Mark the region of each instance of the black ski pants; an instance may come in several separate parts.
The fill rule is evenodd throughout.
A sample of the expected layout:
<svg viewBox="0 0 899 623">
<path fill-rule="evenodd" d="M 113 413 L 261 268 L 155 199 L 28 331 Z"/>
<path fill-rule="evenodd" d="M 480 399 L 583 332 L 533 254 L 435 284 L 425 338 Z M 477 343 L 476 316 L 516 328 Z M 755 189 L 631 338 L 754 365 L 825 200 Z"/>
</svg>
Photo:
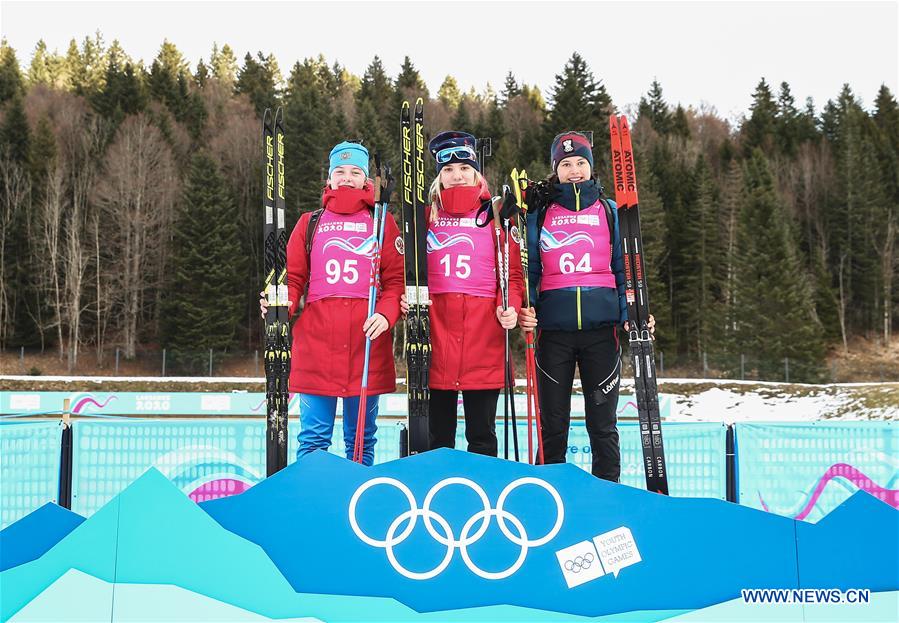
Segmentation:
<svg viewBox="0 0 899 623">
<path fill-rule="evenodd" d="M 539 331 L 537 340 L 538 385 L 541 413 L 545 463 L 565 463 L 568 444 L 571 400 L 575 366 L 579 368 L 585 403 L 586 426 L 592 448 L 592 472 L 595 477 L 618 482 L 620 477 L 620 453 L 617 423 L 617 406 L 620 383 L 620 353 L 616 327 L 608 326 L 593 330 L 577 331 Z"/>
<path fill-rule="evenodd" d="M 485 390 L 462 390 L 462 394 L 465 422 L 465 433 L 469 452 L 497 457 L 497 441 L 495 425 L 499 389 L 487 389 Z M 458 392 L 454 390 L 432 390 L 430 392 L 429 415 L 430 441 L 432 449 L 442 447 L 455 448 L 457 423 L 457 410 Z"/>
</svg>

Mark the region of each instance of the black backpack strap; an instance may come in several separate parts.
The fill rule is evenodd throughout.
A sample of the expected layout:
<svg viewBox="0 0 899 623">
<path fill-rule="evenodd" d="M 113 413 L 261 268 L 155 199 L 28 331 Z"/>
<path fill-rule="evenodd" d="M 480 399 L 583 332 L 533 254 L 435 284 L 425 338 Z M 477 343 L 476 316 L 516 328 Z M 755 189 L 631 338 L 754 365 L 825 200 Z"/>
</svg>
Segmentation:
<svg viewBox="0 0 899 623">
<path fill-rule="evenodd" d="M 614 229 L 612 209 L 609 201 L 602 193 L 600 196 L 600 200 L 604 207 L 607 219 L 607 225 L 609 230 L 610 250 L 610 264 L 611 264 L 614 252 Z"/>
<path fill-rule="evenodd" d="M 317 225 L 325 208 L 319 208 L 311 213 L 309 220 L 307 222 L 306 236 L 305 240 L 306 244 L 307 265 L 310 265 L 312 247 L 314 234 L 317 228 Z"/>
</svg>

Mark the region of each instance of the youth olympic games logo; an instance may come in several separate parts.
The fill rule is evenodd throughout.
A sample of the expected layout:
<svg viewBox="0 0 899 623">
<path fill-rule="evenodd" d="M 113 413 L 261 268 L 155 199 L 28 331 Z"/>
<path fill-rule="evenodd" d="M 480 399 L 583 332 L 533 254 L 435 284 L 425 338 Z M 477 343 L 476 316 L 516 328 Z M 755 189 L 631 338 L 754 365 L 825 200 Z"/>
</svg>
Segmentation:
<svg viewBox="0 0 899 623">
<path fill-rule="evenodd" d="M 529 549 L 542 546 L 549 542 L 558 534 L 564 519 L 564 507 L 559 493 L 546 481 L 532 477 L 519 478 L 506 486 L 500 494 L 494 509 L 485 491 L 475 481 L 460 477 L 451 477 L 438 482 L 428 492 L 420 509 L 412 492 L 404 483 L 390 477 L 378 477 L 365 482 L 354 492 L 349 505 L 349 522 L 358 539 L 373 547 L 384 549 L 391 566 L 404 577 L 415 580 L 426 580 L 436 577 L 448 567 L 457 547 L 467 568 L 476 575 L 487 580 L 500 580 L 515 574 L 525 562 Z M 399 514 L 389 526 L 384 539 L 378 539 L 368 535 L 358 525 L 356 513 L 360 498 L 368 490 L 379 485 L 389 485 L 404 493 L 410 509 Z M 517 489 L 531 484 L 541 488 L 550 494 L 556 504 L 556 519 L 554 525 L 545 535 L 535 539 L 530 539 L 522 520 L 503 508 L 508 496 Z M 406 569 L 397 559 L 394 548 L 406 540 L 412 533 L 419 517 L 423 518 L 426 530 L 433 539 L 447 548 L 445 556 L 437 566 L 426 572 L 416 572 Z M 498 527 L 505 537 L 521 549 L 514 563 L 505 570 L 494 572 L 482 570 L 471 558 L 468 548 L 482 538 L 489 528 L 492 517 L 496 517 Z M 444 517 L 431 509 L 435 496 L 444 488 L 453 485 L 469 487 L 480 498 L 483 508 L 470 516 L 464 524 L 457 538 L 453 528 Z M 404 522 L 405 529 L 398 531 Z"/>
</svg>

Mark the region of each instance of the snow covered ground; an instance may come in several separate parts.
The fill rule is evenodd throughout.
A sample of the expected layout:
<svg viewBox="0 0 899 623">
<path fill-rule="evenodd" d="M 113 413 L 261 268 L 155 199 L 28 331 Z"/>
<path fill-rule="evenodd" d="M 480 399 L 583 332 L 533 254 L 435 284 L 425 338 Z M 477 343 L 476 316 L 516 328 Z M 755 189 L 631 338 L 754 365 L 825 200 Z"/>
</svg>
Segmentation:
<svg viewBox="0 0 899 623">
<path fill-rule="evenodd" d="M 660 392 L 671 395 L 673 403 L 670 421 L 719 421 L 729 423 L 745 421 L 883 420 L 899 420 L 899 383 L 854 383 L 819 385 L 710 379 L 660 379 Z M 147 391 L 147 385 L 168 384 L 166 391 L 179 391 L 171 386 L 184 385 L 184 391 L 198 391 L 196 385 L 210 385 L 209 391 L 260 391 L 264 379 L 251 377 L 132 377 L 0 376 L 0 390 L 34 390 L 80 391 L 84 390 L 105 391 L 104 385 L 115 383 L 117 391 L 127 391 L 123 385 L 134 384 L 133 391 Z M 622 393 L 632 393 L 633 381 L 625 378 L 622 387 Z M 526 385 L 523 378 L 515 383 L 520 387 Z M 403 385 L 405 379 L 398 379 L 398 384 Z M 581 390 L 576 380 L 575 391 Z"/>
</svg>

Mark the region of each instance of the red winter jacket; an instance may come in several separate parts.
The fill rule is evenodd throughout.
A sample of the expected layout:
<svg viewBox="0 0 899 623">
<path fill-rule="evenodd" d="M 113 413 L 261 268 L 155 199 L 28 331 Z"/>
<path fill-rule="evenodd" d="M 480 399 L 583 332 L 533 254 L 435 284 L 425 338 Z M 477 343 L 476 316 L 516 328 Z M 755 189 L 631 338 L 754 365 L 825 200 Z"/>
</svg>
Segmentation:
<svg viewBox="0 0 899 623">
<path fill-rule="evenodd" d="M 461 293 L 432 294 L 430 312 L 432 351 L 429 384 L 432 389 L 445 390 L 473 390 L 502 388 L 504 384 L 504 361 L 505 333 L 496 316 L 496 308 L 502 306 L 502 295 L 499 283 L 499 267 L 497 263 L 497 284 L 495 298 L 479 297 Z M 519 310 L 523 299 L 523 279 L 517 231 L 509 240 L 509 306 Z M 476 205 L 443 207 L 459 214 L 470 212 Z M 491 197 L 485 185 L 476 203 Z M 489 226 L 497 225 L 495 219 Z"/>
<path fill-rule="evenodd" d="M 367 316 L 368 300 L 331 297 L 317 300 L 306 305 L 292 329 L 292 358 L 289 385 L 289 391 L 319 395 L 345 397 L 360 395 L 365 347 L 365 335 L 362 328 Z M 397 250 L 398 228 L 393 216 L 388 213 L 380 266 L 380 286 L 375 311 L 385 316 L 391 328 L 373 341 L 370 356 L 368 391 L 371 396 L 396 391 L 396 378 L 392 342 L 392 329 L 400 315 L 399 300 L 404 288 L 403 259 Z M 304 295 L 309 279 L 309 264 L 306 252 L 306 234 L 311 213 L 304 213 L 294 228 L 287 246 L 287 259 L 289 300 L 296 302 Z M 373 205 L 373 195 L 369 184 L 365 187 L 371 196 L 355 207 L 337 204 L 339 191 L 324 191 L 322 206 L 338 213 L 347 213 Z M 368 272 L 362 273 L 367 282 L 371 267 Z M 312 270 L 324 270 L 315 265 Z"/>
</svg>

